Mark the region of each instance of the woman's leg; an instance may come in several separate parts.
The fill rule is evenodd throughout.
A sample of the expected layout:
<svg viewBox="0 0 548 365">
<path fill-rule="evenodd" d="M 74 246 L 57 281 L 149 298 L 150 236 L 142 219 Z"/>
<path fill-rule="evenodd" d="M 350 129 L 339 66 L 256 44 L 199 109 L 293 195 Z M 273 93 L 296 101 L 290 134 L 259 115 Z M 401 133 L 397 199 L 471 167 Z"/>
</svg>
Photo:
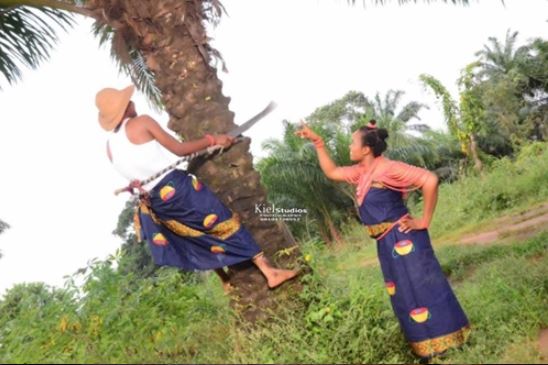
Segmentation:
<svg viewBox="0 0 548 365">
<path fill-rule="evenodd" d="M 233 288 L 231 284 L 230 283 L 230 279 L 229 275 L 225 272 L 223 268 L 217 268 L 219 269 L 214 269 L 214 270 L 219 277 L 222 283 L 224 291 L 226 293 L 230 292 Z"/>
<path fill-rule="evenodd" d="M 299 270 L 291 270 L 279 269 L 272 266 L 268 261 L 263 252 L 255 256 L 252 261 L 258 268 L 266 278 L 269 288 L 274 288 L 289 280 L 293 278 L 299 274 Z"/>
</svg>

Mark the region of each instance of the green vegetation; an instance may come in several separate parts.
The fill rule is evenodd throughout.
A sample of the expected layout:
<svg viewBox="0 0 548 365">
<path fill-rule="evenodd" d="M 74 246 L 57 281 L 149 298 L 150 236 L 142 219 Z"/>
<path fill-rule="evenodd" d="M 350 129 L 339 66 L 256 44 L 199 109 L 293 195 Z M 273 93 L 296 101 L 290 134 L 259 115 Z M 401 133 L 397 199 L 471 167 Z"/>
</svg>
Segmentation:
<svg viewBox="0 0 548 365">
<path fill-rule="evenodd" d="M 409 350 L 390 307 L 379 268 L 374 265 L 355 265 L 370 255 L 369 247 L 357 243 L 346 246 L 337 252 L 311 241 L 305 244 L 303 249 L 313 271 L 302 278 L 304 288 L 288 309 L 266 322 L 247 328 L 237 323 L 217 280 L 211 275 L 182 276 L 174 269 L 161 269 L 156 277 L 138 280 L 133 275 L 120 275 L 107 261 L 90 265 L 83 297 L 77 299 L 76 288 L 51 289 L 39 284 L 19 285 L 11 289 L 0 304 L 1 361 L 10 363 L 31 362 L 60 363 L 87 362 L 146 362 L 163 363 L 172 362 L 305 363 L 412 362 L 416 360 Z M 437 251 L 444 270 L 449 274 L 456 292 L 474 327 L 474 332 L 468 344 L 461 349 L 449 352 L 446 357 L 438 360 L 449 363 L 497 363 L 505 355 L 508 346 L 535 338 L 539 327 L 548 325 L 548 255 L 548 232 L 527 241 L 501 246 L 445 246 Z M 521 363 L 526 359 L 513 358 Z"/>
<path fill-rule="evenodd" d="M 162 363 L 214 363 L 225 362 L 248 363 L 310 363 L 417 362 L 406 343 L 390 305 L 375 256 L 376 244 L 366 236 L 357 223 L 342 226 L 343 245 L 325 246 L 317 239 L 301 242 L 303 257 L 312 270 L 301 278 L 303 290 L 267 321 L 253 325 L 240 323 L 214 274 L 208 273 L 183 273 L 171 268 L 162 268 L 143 276 L 138 266 L 127 265 L 128 254 L 121 253 L 104 261 L 96 261 L 70 278 L 63 289 L 54 289 L 38 283 L 15 285 L 0 302 L 0 361 L 8 363 L 34 362 L 55 363 L 91 362 Z M 435 250 L 474 328 L 470 341 L 462 349 L 452 350 L 443 358 L 435 360 L 446 363 L 539 362 L 535 339 L 539 328 L 548 326 L 548 230 L 530 239 L 502 245 L 464 246 L 445 242 Z M 533 190 L 531 181 L 541 181 L 534 171 L 546 173 L 547 148 L 533 144 L 515 163 L 506 162 L 485 176 L 487 185 L 470 183 L 479 177 L 472 177 L 444 187 L 441 192 L 442 202 L 460 191 L 462 184 L 479 189 L 486 195 L 490 182 L 498 183 L 502 173 L 528 166 L 520 176 L 530 182 L 514 179 L 503 179 L 517 198 L 527 193 L 536 194 L 522 204 L 529 204 L 547 194 L 538 185 Z M 484 200 L 477 200 L 468 211 L 475 219 L 486 218 L 512 206 L 481 208 Z M 450 210 L 440 209 L 436 217 L 439 232 L 445 227 L 456 227 L 466 219 L 459 215 L 442 216 Z"/>
</svg>

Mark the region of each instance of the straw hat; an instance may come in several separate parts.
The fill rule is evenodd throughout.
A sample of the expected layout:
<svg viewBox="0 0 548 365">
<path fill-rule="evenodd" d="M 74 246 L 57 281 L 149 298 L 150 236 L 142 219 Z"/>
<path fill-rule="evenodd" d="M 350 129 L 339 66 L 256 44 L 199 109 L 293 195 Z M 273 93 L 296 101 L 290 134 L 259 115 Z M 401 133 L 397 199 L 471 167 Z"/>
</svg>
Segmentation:
<svg viewBox="0 0 548 365">
<path fill-rule="evenodd" d="M 96 105 L 99 110 L 98 120 L 101 126 L 104 130 L 109 131 L 113 130 L 121 120 L 125 112 L 134 91 L 134 86 L 131 85 L 121 90 L 119 90 L 112 88 L 105 88 L 99 91 L 96 95 Z"/>
</svg>

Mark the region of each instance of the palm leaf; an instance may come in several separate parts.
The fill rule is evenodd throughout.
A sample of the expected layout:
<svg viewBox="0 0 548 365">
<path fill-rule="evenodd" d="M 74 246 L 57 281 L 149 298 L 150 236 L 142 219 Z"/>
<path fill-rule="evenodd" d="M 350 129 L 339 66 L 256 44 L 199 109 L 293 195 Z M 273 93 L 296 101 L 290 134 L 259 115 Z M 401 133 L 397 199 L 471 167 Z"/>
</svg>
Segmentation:
<svg viewBox="0 0 548 365">
<path fill-rule="evenodd" d="M 432 129 L 429 126 L 425 124 L 410 124 L 412 125 L 408 125 L 407 128 L 409 130 L 418 131 L 416 132 L 424 133 Z"/>
<path fill-rule="evenodd" d="M 417 102 L 411 102 L 406 105 L 405 105 L 395 119 L 399 119 L 405 123 L 409 122 L 412 119 L 416 119 L 420 120 L 420 118 L 418 114 L 423 108 L 428 109 L 430 108 L 425 104 L 424 104 Z"/>
<path fill-rule="evenodd" d="M 155 77 L 153 72 L 146 64 L 146 62 L 140 51 L 132 47 L 125 42 L 122 32 L 116 31 L 107 24 L 96 22 L 93 26 L 93 33 L 99 40 L 100 45 L 110 44 L 111 48 L 111 56 L 118 66 L 121 73 L 127 74 L 135 85 L 147 98 L 150 105 L 158 111 L 163 109 L 163 105 L 161 92 L 155 83 Z"/>
<path fill-rule="evenodd" d="M 520 47 L 517 51 L 515 48 L 518 32 L 512 32 L 508 28 L 503 45 L 496 37 L 489 37 L 488 40 L 489 43 L 484 45 L 483 49 L 474 54 L 479 57 L 482 70 L 479 76 L 498 77 L 503 74 L 506 74 L 514 67 L 525 57 L 529 54 L 529 47 Z"/>
<path fill-rule="evenodd" d="M 0 16 L 0 72 L 10 85 L 21 79 L 22 75 L 22 67 L 35 68 L 50 57 L 50 52 L 57 40 L 57 33 L 60 29 L 64 31 L 74 24 L 72 16 L 64 11 L 50 8 L 30 8 L 22 6 L 15 6 L 1 9 Z"/>
<path fill-rule="evenodd" d="M 5 222 L 0 219 L 0 234 L 4 232 L 7 229 L 11 227 Z"/>
<path fill-rule="evenodd" d="M 416 140 L 407 144 L 399 144 L 394 147 L 389 147 L 386 154 L 389 158 L 404 161 L 411 164 L 416 165 L 426 166 L 426 160 L 432 160 L 436 157 L 435 152 L 432 145 L 427 140 L 421 139 L 416 139 Z"/>
</svg>

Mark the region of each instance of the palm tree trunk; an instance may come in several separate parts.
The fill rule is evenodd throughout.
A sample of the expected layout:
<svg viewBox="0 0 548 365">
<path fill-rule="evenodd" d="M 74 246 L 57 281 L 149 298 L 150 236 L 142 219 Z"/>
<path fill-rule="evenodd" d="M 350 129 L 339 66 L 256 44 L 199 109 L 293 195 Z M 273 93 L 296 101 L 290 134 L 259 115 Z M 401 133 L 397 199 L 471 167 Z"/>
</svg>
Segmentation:
<svg viewBox="0 0 548 365">
<path fill-rule="evenodd" d="M 483 171 L 483 165 L 479 157 L 478 150 L 477 142 L 474 134 L 472 132 L 470 135 L 470 147 L 469 145 L 471 155 L 474 162 L 474 168 L 481 174 Z"/>
<path fill-rule="evenodd" d="M 342 240 L 341 236 L 334 223 L 326 207 L 322 206 L 320 213 L 323 221 L 324 221 L 326 229 L 329 234 L 329 239 L 326 243 L 332 244 L 334 243 L 338 245 L 342 242 Z"/>
<path fill-rule="evenodd" d="M 343 241 L 340 233 L 336 227 L 333 221 L 330 217 L 326 217 L 326 223 L 327 223 L 330 234 L 334 243 L 338 245 L 342 244 Z"/>
<path fill-rule="evenodd" d="M 353 208 L 355 213 L 358 219 L 360 216 L 360 212 L 359 210 L 360 208 L 356 199 L 356 197 L 355 192 L 351 190 L 346 186 L 340 186 L 340 183 L 337 187 L 343 194 L 347 196 L 352 200 L 353 204 Z"/>
<path fill-rule="evenodd" d="M 319 227 L 319 231 L 320 237 L 327 245 L 331 245 L 332 241 L 332 240 L 326 227 L 320 225 Z"/>
<path fill-rule="evenodd" d="M 170 0 L 157 1 L 111 0 L 90 0 L 87 6 L 91 9 L 103 8 L 107 24 L 112 22 L 124 25 L 116 31 L 122 31 L 125 41 L 131 46 L 141 51 L 149 67 L 155 74 L 156 85 L 161 91 L 166 109 L 170 116 L 168 127 L 181 135 L 186 140 L 200 138 L 207 133 L 225 133 L 236 127 L 233 121 L 234 113 L 229 110 L 230 99 L 222 94 L 222 84 L 215 71 L 210 65 L 210 51 L 203 22 L 210 14 L 204 11 L 205 6 L 211 6 L 210 2 Z M 232 146 L 227 152 L 206 162 L 195 172 L 228 207 L 239 214 L 243 223 L 270 259 L 274 260 L 276 252 L 295 245 L 294 237 L 274 221 L 262 221 L 255 211 L 255 204 L 267 204 L 266 193 L 260 182 L 260 174 L 253 168 L 252 157 L 249 151 L 250 140 L 246 138 L 243 143 Z M 276 297 L 289 287 L 283 287 L 274 291 L 269 290 L 262 274 L 250 262 L 230 268 L 231 281 L 239 298 L 231 303 L 240 310 L 245 319 L 253 321 L 275 307 Z M 292 254 L 278 259 L 275 263 L 281 266 L 291 266 L 301 253 L 292 249 Z"/>
</svg>

